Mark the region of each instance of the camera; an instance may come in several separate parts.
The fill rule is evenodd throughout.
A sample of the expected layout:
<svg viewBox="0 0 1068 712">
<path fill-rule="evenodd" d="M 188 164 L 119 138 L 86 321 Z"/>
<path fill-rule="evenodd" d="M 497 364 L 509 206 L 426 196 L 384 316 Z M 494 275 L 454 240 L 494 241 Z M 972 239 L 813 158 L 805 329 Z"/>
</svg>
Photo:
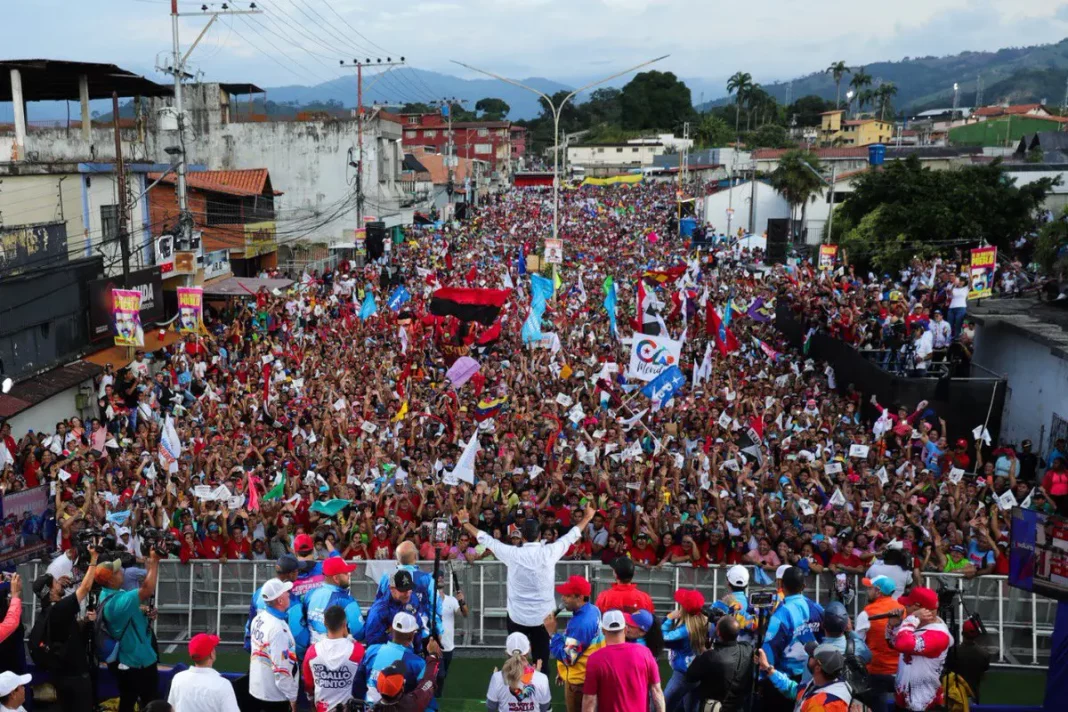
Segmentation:
<svg viewBox="0 0 1068 712">
<path fill-rule="evenodd" d="M 770 608 L 774 606 L 776 602 L 776 591 L 754 591 L 749 593 L 749 603 L 754 608 Z"/>
<path fill-rule="evenodd" d="M 154 549 L 161 558 L 180 555 L 181 543 L 170 531 L 162 531 L 153 527 L 145 527 L 138 530 L 138 536 L 140 540 L 140 549 L 142 557 L 147 558 Z"/>
</svg>

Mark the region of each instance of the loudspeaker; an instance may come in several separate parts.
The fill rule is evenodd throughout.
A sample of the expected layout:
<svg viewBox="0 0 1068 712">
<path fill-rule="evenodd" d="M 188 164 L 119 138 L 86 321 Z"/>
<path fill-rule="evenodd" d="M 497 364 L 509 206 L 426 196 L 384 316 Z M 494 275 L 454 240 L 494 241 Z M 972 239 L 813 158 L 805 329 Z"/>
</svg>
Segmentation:
<svg viewBox="0 0 1068 712">
<path fill-rule="evenodd" d="M 383 222 L 377 221 L 366 223 L 366 246 L 368 257 L 372 260 L 376 260 L 382 257 L 384 253 L 384 244 L 386 237 L 386 230 Z"/>
<path fill-rule="evenodd" d="M 789 219 L 769 219 L 767 229 L 766 264 L 785 264 L 788 244 Z"/>
</svg>

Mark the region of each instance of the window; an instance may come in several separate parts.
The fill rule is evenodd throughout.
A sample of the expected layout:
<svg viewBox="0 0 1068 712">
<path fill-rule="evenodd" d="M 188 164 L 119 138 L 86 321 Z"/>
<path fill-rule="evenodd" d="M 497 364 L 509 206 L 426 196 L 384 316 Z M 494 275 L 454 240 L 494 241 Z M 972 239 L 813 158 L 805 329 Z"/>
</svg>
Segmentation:
<svg viewBox="0 0 1068 712">
<path fill-rule="evenodd" d="M 437 134 L 436 130 L 424 130 L 423 133 L 424 138 L 434 138 Z"/>
<path fill-rule="evenodd" d="M 101 229 L 102 236 L 105 243 L 118 240 L 119 236 L 119 209 L 117 205 L 104 205 L 100 207 Z"/>
<path fill-rule="evenodd" d="M 637 148 L 632 148 L 632 153 L 638 153 L 639 151 L 639 149 Z"/>
<path fill-rule="evenodd" d="M 622 153 L 623 152 L 623 148 L 616 148 L 616 152 L 618 153 Z"/>
<path fill-rule="evenodd" d="M 478 143 L 474 146 L 476 154 L 487 154 L 491 153 L 492 149 L 491 144 L 485 143 Z"/>
<path fill-rule="evenodd" d="M 408 119 L 408 124 L 411 125 L 418 125 L 419 121 L 419 116 L 409 116 Z"/>
<path fill-rule="evenodd" d="M 604 153 L 604 148 L 597 148 L 596 151 L 598 153 Z"/>
<path fill-rule="evenodd" d="M 489 130 L 484 128 L 477 130 L 477 135 L 480 137 L 485 137 L 489 135 Z"/>
<path fill-rule="evenodd" d="M 411 130 L 407 131 L 405 131 L 405 137 L 408 138 L 416 138 L 417 136 L 417 131 Z"/>
</svg>

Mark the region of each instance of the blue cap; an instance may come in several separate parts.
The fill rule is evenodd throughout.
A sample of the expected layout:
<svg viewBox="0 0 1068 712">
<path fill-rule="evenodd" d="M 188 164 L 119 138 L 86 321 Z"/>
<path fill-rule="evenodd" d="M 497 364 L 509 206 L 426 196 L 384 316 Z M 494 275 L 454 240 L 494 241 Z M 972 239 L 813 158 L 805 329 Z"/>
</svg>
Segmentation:
<svg viewBox="0 0 1068 712">
<path fill-rule="evenodd" d="M 624 615 L 627 623 L 631 623 L 640 629 L 644 632 L 648 631 L 653 626 L 654 620 L 653 614 L 643 609 L 639 609 L 633 613 Z"/>
<path fill-rule="evenodd" d="M 880 575 L 870 579 L 866 578 L 862 579 L 862 584 L 880 591 L 884 595 L 890 595 L 895 591 L 896 585 L 892 578 L 884 575 Z"/>
</svg>

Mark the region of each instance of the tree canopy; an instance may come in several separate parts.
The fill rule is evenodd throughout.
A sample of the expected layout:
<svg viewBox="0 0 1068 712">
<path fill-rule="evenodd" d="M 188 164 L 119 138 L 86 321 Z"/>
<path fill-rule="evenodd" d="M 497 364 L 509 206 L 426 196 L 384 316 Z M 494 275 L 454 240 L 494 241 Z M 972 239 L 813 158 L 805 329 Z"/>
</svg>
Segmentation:
<svg viewBox="0 0 1068 712">
<path fill-rule="evenodd" d="M 475 105 L 475 111 L 480 113 L 479 119 L 489 121 L 500 121 L 504 119 L 510 111 L 510 107 L 503 99 L 487 97 L 479 100 Z"/>
<path fill-rule="evenodd" d="M 641 130 L 659 128 L 674 129 L 695 116 L 690 89 L 671 72 L 648 71 L 637 74 L 622 90 L 620 100 L 622 111 L 622 124 L 625 129 L 637 129 Z"/>
</svg>

